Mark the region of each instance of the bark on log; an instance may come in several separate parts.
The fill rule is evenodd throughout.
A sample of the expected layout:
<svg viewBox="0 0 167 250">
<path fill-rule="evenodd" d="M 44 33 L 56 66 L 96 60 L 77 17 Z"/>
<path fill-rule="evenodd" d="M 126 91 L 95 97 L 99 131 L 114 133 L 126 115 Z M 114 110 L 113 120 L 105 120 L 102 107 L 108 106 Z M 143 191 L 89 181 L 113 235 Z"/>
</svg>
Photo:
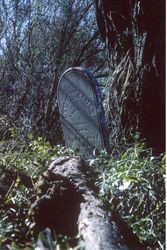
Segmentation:
<svg viewBox="0 0 167 250">
<path fill-rule="evenodd" d="M 97 198 L 95 190 L 91 185 L 91 181 L 95 174 L 85 163 L 80 157 L 61 157 L 54 160 L 51 164 L 48 169 L 39 180 L 36 186 L 39 197 L 33 205 L 32 210 L 34 214 L 34 219 L 37 226 L 37 230 L 42 230 L 47 227 L 54 228 L 58 234 L 74 235 L 78 233 L 80 235 L 84 245 L 84 249 L 89 250 L 103 250 L 101 249 L 110 250 L 124 250 L 128 249 L 121 234 L 118 229 L 114 221 L 111 222 L 111 215 L 104 207 L 102 201 Z"/>
</svg>

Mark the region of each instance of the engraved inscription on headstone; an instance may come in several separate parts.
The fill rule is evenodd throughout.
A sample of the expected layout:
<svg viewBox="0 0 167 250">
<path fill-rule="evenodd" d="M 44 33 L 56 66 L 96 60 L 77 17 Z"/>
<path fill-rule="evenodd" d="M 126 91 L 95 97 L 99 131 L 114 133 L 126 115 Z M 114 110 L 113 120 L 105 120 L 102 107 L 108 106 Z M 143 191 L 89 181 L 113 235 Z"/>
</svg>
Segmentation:
<svg viewBox="0 0 167 250">
<path fill-rule="evenodd" d="M 58 89 L 58 101 L 59 109 L 63 127 L 63 133 L 66 146 L 72 148 L 78 148 L 83 156 L 90 158 L 93 156 L 94 149 L 98 149 L 99 151 L 104 148 L 104 141 L 102 129 L 102 118 L 101 114 L 103 109 L 102 108 L 102 104 L 98 90 L 98 86 L 96 81 L 91 73 L 81 68 L 70 68 L 63 74 L 59 82 Z"/>
</svg>

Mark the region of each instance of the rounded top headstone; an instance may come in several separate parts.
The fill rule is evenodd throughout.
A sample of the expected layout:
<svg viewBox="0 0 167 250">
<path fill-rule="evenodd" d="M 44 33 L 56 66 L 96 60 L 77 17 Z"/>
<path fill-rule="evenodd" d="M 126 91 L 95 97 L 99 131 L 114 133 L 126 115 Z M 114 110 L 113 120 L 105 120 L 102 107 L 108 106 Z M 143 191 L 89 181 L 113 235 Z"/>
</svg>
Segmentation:
<svg viewBox="0 0 167 250">
<path fill-rule="evenodd" d="M 59 110 L 62 122 L 63 128 L 64 141 L 66 146 L 72 148 L 76 148 L 80 150 L 81 155 L 85 156 L 85 158 L 94 158 L 94 149 L 99 151 L 105 147 L 104 142 L 103 126 L 104 118 L 104 114 L 102 105 L 102 101 L 99 88 L 98 83 L 92 74 L 87 70 L 77 67 L 67 69 L 60 79 L 58 86 L 58 90 L 57 94 Z"/>
</svg>

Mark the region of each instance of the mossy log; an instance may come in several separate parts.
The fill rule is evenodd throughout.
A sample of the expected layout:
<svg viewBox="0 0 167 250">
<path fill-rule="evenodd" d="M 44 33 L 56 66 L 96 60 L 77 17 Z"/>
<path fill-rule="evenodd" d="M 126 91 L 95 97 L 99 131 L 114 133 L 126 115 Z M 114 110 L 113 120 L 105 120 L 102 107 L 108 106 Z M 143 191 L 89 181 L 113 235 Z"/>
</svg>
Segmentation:
<svg viewBox="0 0 167 250">
<path fill-rule="evenodd" d="M 52 162 L 48 169 L 39 179 L 36 185 L 38 196 L 38 198 L 32 206 L 33 213 L 37 231 L 43 230 L 47 227 L 54 229 L 59 234 L 73 236 L 79 233 L 82 244 L 86 250 L 103 250 L 101 249 L 110 250 L 118 250 L 116 249 L 124 250 L 128 249 L 124 241 L 123 237 L 119 231 L 115 222 L 111 220 L 111 215 L 105 208 L 101 200 L 98 199 L 95 189 L 91 183 L 95 176 L 94 172 L 90 169 L 80 157 L 59 157 Z"/>
</svg>

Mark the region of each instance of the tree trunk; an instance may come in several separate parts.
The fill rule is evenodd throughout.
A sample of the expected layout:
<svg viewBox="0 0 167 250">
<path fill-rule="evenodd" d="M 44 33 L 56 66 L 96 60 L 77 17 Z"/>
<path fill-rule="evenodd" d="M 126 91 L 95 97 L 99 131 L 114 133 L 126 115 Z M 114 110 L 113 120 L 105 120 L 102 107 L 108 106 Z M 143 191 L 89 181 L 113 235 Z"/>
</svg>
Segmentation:
<svg viewBox="0 0 167 250">
<path fill-rule="evenodd" d="M 35 228 L 36 232 L 41 231 L 48 227 L 55 230 L 57 234 L 61 234 L 71 236 L 77 235 L 78 232 L 81 240 L 86 250 L 100 250 L 104 249 L 107 250 L 128 249 L 120 232 L 115 222 L 111 220 L 111 214 L 104 208 L 102 201 L 97 198 L 95 189 L 91 183 L 95 177 L 95 173 L 90 169 L 80 157 L 60 157 L 55 159 L 46 172 L 39 179 L 36 186 L 38 198 L 32 206 L 31 211 L 33 215 L 35 223 Z"/>
<path fill-rule="evenodd" d="M 109 93 L 106 100 L 106 111 L 108 111 L 108 119 L 110 127 L 110 141 L 111 147 L 115 148 L 125 144 L 123 143 L 138 131 L 143 139 L 145 137 L 147 146 L 153 148 L 155 154 L 159 154 L 165 151 L 165 61 L 165 1 L 151 0 L 146 1 L 136 0 L 133 1 L 129 0 L 120 1 L 122 0 L 94 0 L 96 8 L 96 15 L 98 27 L 102 38 L 106 43 L 109 52 L 110 68 L 111 73 L 109 74 L 108 85 Z"/>
</svg>

